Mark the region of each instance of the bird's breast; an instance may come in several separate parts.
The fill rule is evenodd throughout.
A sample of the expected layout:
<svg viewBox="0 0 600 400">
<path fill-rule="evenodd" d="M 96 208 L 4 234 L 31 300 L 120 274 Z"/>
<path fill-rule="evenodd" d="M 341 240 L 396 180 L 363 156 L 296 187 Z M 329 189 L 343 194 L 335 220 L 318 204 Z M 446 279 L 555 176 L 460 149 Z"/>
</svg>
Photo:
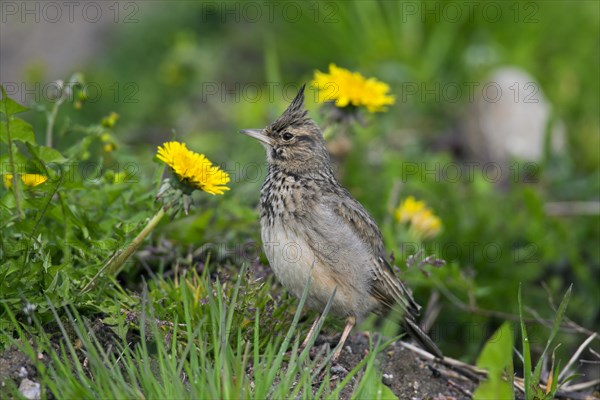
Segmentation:
<svg viewBox="0 0 600 400">
<path fill-rule="evenodd" d="M 282 172 L 270 172 L 261 190 L 260 202 L 261 222 L 265 224 L 272 224 L 276 217 L 284 221 L 292 219 L 300 219 L 316 207 L 321 197 L 321 189 L 318 183 L 312 179 Z"/>
<path fill-rule="evenodd" d="M 271 197 L 270 208 L 262 206 L 261 233 L 264 249 L 272 269 L 281 284 L 297 297 L 301 297 L 304 289 L 310 278 L 310 284 L 306 303 L 308 307 L 319 310 L 323 309 L 335 289 L 336 293 L 331 310 L 333 314 L 342 316 L 353 315 L 360 317 L 374 307 L 374 301 L 369 293 L 370 281 L 370 271 L 373 258 L 371 253 L 341 221 L 336 220 L 336 215 L 323 209 L 323 205 L 318 202 L 306 204 L 299 196 L 287 201 L 278 197 Z"/>
</svg>

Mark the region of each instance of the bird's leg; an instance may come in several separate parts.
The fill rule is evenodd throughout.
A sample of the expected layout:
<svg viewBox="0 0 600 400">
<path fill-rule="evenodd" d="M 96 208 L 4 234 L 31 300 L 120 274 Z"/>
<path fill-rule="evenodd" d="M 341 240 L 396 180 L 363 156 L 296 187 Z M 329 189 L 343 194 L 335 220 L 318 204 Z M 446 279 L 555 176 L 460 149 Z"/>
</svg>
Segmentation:
<svg viewBox="0 0 600 400">
<path fill-rule="evenodd" d="M 356 317 L 350 315 L 347 319 L 345 327 L 335 352 L 332 358 L 332 361 L 335 362 L 339 357 L 343 348 L 344 344 L 348 337 L 351 330 L 352 330 L 356 323 Z"/>
<path fill-rule="evenodd" d="M 316 318 L 311 327 L 307 335 L 300 348 L 303 349 L 307 346 L 315 332 L 320 316 Z"/>
</svg>

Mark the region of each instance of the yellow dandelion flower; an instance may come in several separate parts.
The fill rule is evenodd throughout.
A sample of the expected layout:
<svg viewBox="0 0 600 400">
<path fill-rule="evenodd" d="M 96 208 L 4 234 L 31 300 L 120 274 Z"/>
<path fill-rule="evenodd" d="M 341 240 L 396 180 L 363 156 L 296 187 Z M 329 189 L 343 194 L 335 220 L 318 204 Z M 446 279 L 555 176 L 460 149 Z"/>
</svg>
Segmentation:
<svg viewBox="0 0 600 400">
<path fill-rule="evenodd" d="M 424 201 L 418 201 L 412 196 L 408 196 L 395 211 L 395 218 L 400 223 L 410 223 L 410 229 L 418 236 L 424 238 L 431 238 L 436 236 L 441 231 L 442 225 L 441 221 L 426 205 Z"/>
<path fill-rule="evenodd" d="M 230 179 L 228 173 L 213 165 L 204 155 L 188 150 L 184 143 L 172 141 L 164 144 L 158 147 L 157 158 L 168 165 L 180 181 L 192 188 L 202 190 L 211 194 L 222 194 L 229 189 L 226 185 Z"/>
<path fill-rule="evenodd" d="M 395 104 L 395 97 L 388 94 L 390 89 L 389 85 L 374 78 L 366 78 L 358 72 L 352 72 L 346 69 L 338 67 L 333 63 L 329 65 L 329 73 L 324 73 L 319 71 L 315 71 L 314 79 L 311 84 L 318 89 L 318 98 L 319 102 L 334 101 L 336 106 L 342 108 L 350 105 L 358 107 L 365 107 L 370 113 L 385 111 L 385 106 Z"/>
<path fill-rule="evenodd" d="M 410 221 L 417 214 L 421 212 L 426 209 L 425 202 L 421 201 L 417 201 L 413 196 L 409 196 L 402 202 L 395 212 L 395 216 L 398 222 L 402 223 Z"/>
<path fill-rule="evenodd" d="M 411 228 L 419 235 L 425 238 L 431 238 L 436 236 L 441 230 L 441 220 L 436 216 L 428 209 L 416 214 L 411 221 Z"/>
<path fill-rule="evenodd" d="M 25 186 L 34 187 L 39 185 L 47 181 L 48 177 L 38 174 L 30 174 L 26 173 L 20 175 L 21 180 Z M 11 174 L 3 174 L 3 180 L 5 185 L 8 190 L 12 187 L 12 183 L 13 175 Z"/>
</svg>

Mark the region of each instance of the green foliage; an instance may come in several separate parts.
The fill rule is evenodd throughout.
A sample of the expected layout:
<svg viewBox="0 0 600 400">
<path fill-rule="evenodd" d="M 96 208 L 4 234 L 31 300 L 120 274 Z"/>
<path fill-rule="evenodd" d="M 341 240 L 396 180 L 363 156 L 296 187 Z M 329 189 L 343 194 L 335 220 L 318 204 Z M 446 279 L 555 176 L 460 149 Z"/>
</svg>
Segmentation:
<svg viewBox="0 0 600 400">
<path fill-rule="evenodd" d="M 508 322 L 504 322 L 496 332 L 486 343 L 477 360 L 477 367 L 488 370 L 488 379 L 479 385 L 472 397 L 477 400 L 484 399 L 514 399 L 513 384 L 512 386 L 513 368 L 512 354 L 513 350 L 513 338 L 512 325 Z"/>
<path fill-rule="evenodd" d="M 114 398 L 136 397 L 153 398 L 249 398 L 253 399 L 295 397 L 311 398 L 314 390 L 322 398 L 335 398 L 358 372 L 366 369 L 355 395 L 374 392 L 373 379 L 376 373 L 375 357 L 385 345 L 375 346 L 365 360 L 349 373 L 348 378 L 331 391 L 328 379 L 324 379 L 319 387 L 313 387 L 313 382 L 322 369 L 308 358 L 308 348 L 299 353 L 298 323 L 307 293 L 306 289 L 291 322 L 281 336 L 264 323 L 260 309 L 255 309 L 254 322 L 250 324 L 237 324 L 247 316 L 240 295 L 245 291 L 244 287 L 250 285 L 242 269 L 234 285 L 215 282 L 207 275 L 201 277 L 192 273 L 178 284 L 174 281 L 163 281 L 160 286 L 145 289 L 142 295 L 142 307 L 133 319 L 113 321 L 115 332 L 128 332 L 127 337 L 121 335 L 106 342 L 106 333 L 96 332 L 92 322 L 81 315 L 72 307 L 64 307 L 62 311 L 49 304 L 58 324 L 60 342 L 47 333 L 36 334 L 34 342 L 29 340 L 29 332 L 19 329 L 20 342 L 14 342 L 25 351 L 40 371 L 42 391 L 57 397 Z M 164 321 L 153 298 L 162 291 L 179 292 L 183 316 L 174 315 L 173 321 Z M 188 282 L 198 284 L 201 290 L 208 289 L 206 300 L 200 304 L 196 298 L 199 289 Z M 43 351 L 52 363 L 50 368 L 37 357 Z M 377 398 L 384 399 L 394 398 L 382 387 Z M 325 376 L 329 376 L 328 363 L 322 362 L 326 365 Z M 59 313 L 68 316 L 62 323 Z M 17 325 L 13 314 L 8 311 L 10 318 Z M 291 345 L 290 357 L 286 354 Z"/>
<path fill-rule="evenodd" d="M 570 318 L 597 331 L 600 223 L 598 215 L 551 216 L 546 205 L 558 201 L 597 201 L 600 188 L 598 36 L 598 2 L 586 2 L 577 8 L 562 2 L 497 3 L 502 18 L 491 23 L 479 5 L 455 21 L 422 10 L 445 10 L 445 2 L 305 2 L 298 21 L 286 19 L 274 3 L 275 17 L 269 24 L 241 22 L 217 2 L 210 13 L 202 3 L 153 2 L 136 25 L 116 25 L 100 61 L 86 67 L 86 77 L 105 93 L 89 103 L 84 76 L 75 74 L 68 80 L 74 93 L 25 107 L 2 93 L 0 104 L 0 174 L 14 174 L 12 188 L 0 187 L 0 352 L 18 329 L 28 331 L 21 339 L 50 350 L 50 326 L 61 323 L 67 334 L 59 351 L 52 350 L 53 368 L 38 364 L 46 386 L 56 397 L 151 397 L 187 397 L 191 391 L 205 397 L 246 397 L 250 386 L 242 368 L 249 366 L 264 377 L 253 390 L 262 396 L 306 393 L 312 376 L 299 367 L 297 354 L 290 372 L 278 371 L 285 339 L 293 349 L 296 337 L 288 337 L 297 304 L 267 278 L 253 285 L 246 276 L 237 287 L 222 274 L 236 276 L 243 264 L 265 259 L 261 252 L 256 207 L 260 185 L 266 172 L 263 149 L 236 134 L 239 129 L 265 126 L 286 107 L 292 88 L 286 84 L 309 82 L 315 69 L 325 70 L 330 61 L 389 83 L 398 101 L 387 113 L 369 117 L 350 134 L 351 149 L 339 161 L 338 176 L 381 225 L 385 240 L 421 305 L 433 290 L 441 292 L 443 311 L 434 325 L 444 333 L 437 340 L 445 353 L 471 362 L 498 322 L 480 309 L 524 315 L 522 299 L 513 295 L 522 282 L 526 303 L 542 316 L 549 308 L 547 298 L 569 290 Z M 493 69 L 509 65 L 524 69 L 535 78 L 552 106 L 552 123 L 565 126 L 568 144 L 566 154 L 533 164 L 513 160 L 506 183 L 484 180 L 482 164 L 456 181 L 446 179 L 439 173 L 446 165 L 464 167 L 464 160 L 444 139 L 453 139 L 470 102 L 465 92 L 456 103 L 424 93 L 428 90 L 482 81 Z M 98 273 L 114 253 L 130 242 L 158 206 L 153 202 L 162 169 L 151 164 L 156 145 L 174 136 L 216 157 L 232 175 L 232 191 L 221 199 L 201 198 L 203 207 L 190 216 L 161 224 L 139 257 L 131 259 L 117 278 Z M 550 333 L 521 324 L 527 397 L 540 395 L 540 362 L 533 367 L 533 353 L 549 356 L 551 339 L 563 344 L 551 353 L 559 359 L 579 341 L 557 328 L 565 312 L 560 308 Z M 442 219 L 443 233 L 423 243 L 407 243 L 392 215 L 398 201 L 410 194 L 424 201 Z M 478 362 L 490 369 L 490 379 L 476 392 L 483 397 L 506 386 L 500 375 L 510 374 L 508 327 L 503 325 L 486 345 Z M 370 354 L 360 366 L 366 369 L 356 394 L 365 397 L 388 397 Z M 114 355 L 90 333 L 89 322 L 97 316 L 110 325 L 120 340 Z M 405 261 L 420 250 L 448 261 L 443 268 L 426 267 L 427 277 L 416 268 L 405 270 Z M 48 176 L 46 183 L 29 188 L 17 177 L 24 172 Z M 80 349 L 70 349 L 74 330 L 88 353 L 89 369 L 83 368 Z M 444 331 L 444 327 L 481 326 L 478 337 Z M 335 399 L 341 386 L 329 393 L 327 375 L 318 395 Z M 322 121 L 310 92 L 307 100 L 311 117 Z M 556 392 L 559 367 L 554 365 L 550 393 Z M 139 296 L 141 280 L 148 280 L 143 305 Z M 98 283 L 83 294 L 82 289 L 97 275 Z M 131 347 L 125 344 L 133 331 L 139 340 Z M 299 373 L 299 384 L 291 389 L 292 374 Z M 537 350 L 538 331 L 545 346 Z M 406 91 L 418 85 L 417 95 Z"/>
<path fill-rule="evenodd" d="M 488 371 L 488 379 L 479 385 L 474 395 L 474 399 L 514 399 L 513 384 L 513 362 L 512 358 L 513 342 L 513 334 L 510 322 L 505 322 L 488 341 L 481 352 L 477 361 L 477 366 Z M 522 340 L 523 368 L 523 379 L 526 400 L 543 399 L 553 399 L 559 386 L 558 380 L 560 369 L 560 361 L 555 364 L 554 350 L 552 356 L 552 364 L 549 372 L 545 390 L 540 385 L 543 364 L 546 360 L 546 356 L 564 318 L 571 294 L 571 286 L 567 291 L 557 310 L 552 328 L 549 337 L 534 369 L 532 369 L 532 361 L 530 340 L 524 320 L 521 286 L 519 287 L 518 298 L 521 334 Z M 567 378 L 563 383 L 571 379 Z"/>
<path fill-rule="evenodd" d="M 540 386 L 541 373 L 543 364 L 547 353 L 565 315 L 566 310 L 571 294 L 571 285 L 563 298 L 558 308 L 550 334 L 543 351 L 536 365 L 534 370 L 532 370 L 532 363 L 530 342 L 523 316 L 523 307 L 521 293 L 521 288 L 519 288 L 519 293 L 518 297 L 519 305 L 519 313 L 521 320 L 521 331 L 523 351 L 523 366 L 525 397 L 528 400 L 541 399 L 553 399 L 558 387 L 558 377 L 560 369 L 560 361 L 555 367 L 554 362 L 554 351 L 552 358 L 552 367 L 549 372 L 551 379 L 546 383 L 551 385 L 544 390 Z"/>
<path fill-rule="evenodd" d="M 37 144 L 31 125 L 14 115 L 28 110 L 6 96 L 4 90 L 0 110 L 2 114 L 2 140 L 8 144 L 7 150 L 0 153 L 3 174 L 11 174 L 17 184 L 0 192 L 0 214 L 2 222 L 0 284 L 1 300 L 13 312 L 23 317 L 34 311 L 43 322 L 53 320 L 46 298 L 56 305 L 77 304 L 80 310 L 118 313 L 121 305 L 132 303 L 131 298 L 113 283 L 110 277 L 104 277 L 97 290 L 83 294 L 79 292 L 99 270 L 110 255 L 130 239 L 131 235 L 146 216 L 138 213 L 153 208 L 149 182 L 138 171 L 117 181 L 114 176 L 124 173 L 122 162 L 97 147 L 102 143 L 101 136 L 110 132 L 99 124 L 92 124 L 86 127 L 65 126 L 57 137 L 66 138 L 75 134 L 80 137 L 75 145 L 59 149 Z M 45 182 L 34 187 L 25 186 L 17 177 L 34 172 L 48 178 Z M 0 313 L 0 321 L 8 317 L 3 309 Z M 48 129 L 51 133 L 53 126 L 49 125 Z"/>
</svg>

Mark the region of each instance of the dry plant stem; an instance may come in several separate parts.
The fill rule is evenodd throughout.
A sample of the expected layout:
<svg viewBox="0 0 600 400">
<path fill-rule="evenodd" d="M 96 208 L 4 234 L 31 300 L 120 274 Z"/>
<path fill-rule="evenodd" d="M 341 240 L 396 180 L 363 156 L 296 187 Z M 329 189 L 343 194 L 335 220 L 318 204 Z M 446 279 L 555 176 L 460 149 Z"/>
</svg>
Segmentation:
<svg viewBox="0 0 600 400">
<path fill-rule="evenodd" d="M 468 390 L 466 389 L 449 379 L 448 378 L 447 382 L 449 385 L 455 388 L 469 398 L 472 398 L 473 394 Z"/>
<path fill-rule="evenodd" d="M 567 392 L 572 391 L 578 391 L 587 389 L 595 386 L 599 384 L 600 384 L 600 379 L 595 379 L 593 380 L 579 383 L 563 387 L 562 390 Z"/>
<path fill-rule="evenodd" d="M 435 361 L 449 368 L 455 372 L 478 383 L 483 378 L 487 377 L 487 371 L 448 357 L 441 359 L 437 358 L 432 354 L 409 343 L 400 341 L 399 344 L 403 347 L 411 351 L 416 353 L 420 356 L 431 361 Z M 596 379 L 589 381 L 563 387 L 560 391 L 556 393 L 556 398 L 588 399 L 592 398 L 575 392 L 590 388 L 600 383 L 600 379 Z M 513 383 L 515 388 L 524 393 L 524 383 L 522 378 L 514 377 Z M 539 385 L 542 390 L 546 389 L 546 383 L 540 383 Z M 449 376 L 448 372 L 437 370 L 443 374 Z"/>
<path fill-rule="evenodd" d="M 474 306 L 470 306 L 458 298 L 442 285 L 438 285 L 437 287 L 452 304 L 464 311 L 484 316 L 501 318 L 502 319 L 513 321 L 520 321 L 519 316 L 499 311 L 484 309 Z M 589 336 L 596 333 L 579 325 L 572 321 L 560 324 L 560 331 L 573 333 L 574 332 L 585 334 Z M 538 322 L 545 326 L 552 327 L 554 320 L 544 319 L 540 317 L 536 318 L 525 318 L 523 322 L 527 323 Z"/>
<path fill-rule="evenodd" d="M 388 226 L 392 223 L 394 212 L 395 207 L 398 203 L 402 187 L 402 183 L 399 179 L 394 179 L 392 188 L 390 194 L 389 200 L 387 204 L 387 208 L 388 212 L 386 215 L 384 222 L 384 226 Z"/>
<path fill-rule="evenodd" d="M 553 216 L 567 216 L 590 215 L 600 215 L 600 201 L 570 201 L 565 202 L 552 202 L 545 204 L 545 210 L 548 215 Z"/>
<path fill-rule="evenodd" d="M 586 347 L 596 338 L 597 334 L 595 333 L 592 335 L 585 341 L 582 344 L 570 359 L 561 372 L 558 377 L 558 381 L 561 382 L 564 377 L 565 377 L 567 373 Z"/>
<path fill-rule="evenodd" d="M 421 322 L 422 328 L 425 332 L 429 332 L 435 321 L 439 315 L 441 311 L 442 307 L 439 301 L 440 296 L 438 290 L 432 292 L 428 301 L 425 314 Z"/>
<path fill-rule="evenodd" d="M 438 362 L 450 368 L 454 371 L 474 381 L 478 382 L 487 376 L 487 371 L 448 357 L 441 359 L 437 358 L 432 354 L 409 343 L 404 342 L 400 342 L 401 346 L 420 355 L 422 357 L 429 360 Z M 567 398 L 580 399 L 589 398 L 580 395 L 576 392 L 590 388 L 600 383 L 600 379 L 596 379 L 589 381 L 563 387 L 560 391 L 556 393 L 556 398 Z M 594 334 L 584 342 L 576 353 L 570 360 L 576 359 L 589 343 L 595 338 L 596 334 Z M 514 377 L 514 387 L 524 393 L 523 378 Z M 546 383 L 540 383 L 540 387 L 545 391 Z M 573 363 L 570 361 L 567 367 Z M 566 371 L 568 367 L 563 370 Z"/>
<path fill-rule="evenodd" d="M 6 126 L 7 138 L 9 150 L 9 160 L 10 168 L 12 172 L 12 183 L 13 191 L 15 199 L 15 204 L 19 220 L 23 219 L 24 215 L 22 210 L 21 201 L 21 188 L 19 180 L 19 176 L 15 168 L 15 164 L 13 152 L 13 146 L 12 139 L 10 133 L 10 117 L 6 113 Z"/>
<path fill-rule="evenodd" d="M 64 101 L 64 97 L 62 97 L 57 101 L 55 102 L 53 107 L 50 113 L 48 113 L 47 118 L 46 141 L 46 147 L 53 147 L 53 141 L 52 134 L 53 128 L 59 108 Z"/>
<path fill-rule="evenodd" d="M 422 357 L 429 360 L 438 362 L 443 365 L 468 378 L 477 383 L 481 381 L 481 378 L 487 377 L 487 371 L 448 357 L 441 359 L 426 351 L 407 342 L 399 341 L 400 345 L 405 348 L 420 355 Z"/>
<path fill-rule="evenodd" d="M 592 331 L 587 329 L 580 326 L 569 318 L 566 314 L 564 317 L 565 324 L 563 325 L 572 327 L 575 331 L 587 334 L 588 336 L 591 335 L 596 334 L 596 337 L 598 337 L 598 333 Z M 546 291 L 548 302 L 551 306 L 556 313 L 557 308 L 552 297 L 551 291 L 545 281 L 542 281 L 541 284 L 545 291 Z"/>
<path fill-rule="evenodd" d="M 148 235 L 157 225 L 165 214 L 164 210 L 161 206 L 161 208 L 126 248 L 115 258 L 112 261 L 107 268 L 108 272 L 112 275 L 116 275 L 120 270 L 123 265 L 129 258 L 139 247 Z"/>
</svg>

